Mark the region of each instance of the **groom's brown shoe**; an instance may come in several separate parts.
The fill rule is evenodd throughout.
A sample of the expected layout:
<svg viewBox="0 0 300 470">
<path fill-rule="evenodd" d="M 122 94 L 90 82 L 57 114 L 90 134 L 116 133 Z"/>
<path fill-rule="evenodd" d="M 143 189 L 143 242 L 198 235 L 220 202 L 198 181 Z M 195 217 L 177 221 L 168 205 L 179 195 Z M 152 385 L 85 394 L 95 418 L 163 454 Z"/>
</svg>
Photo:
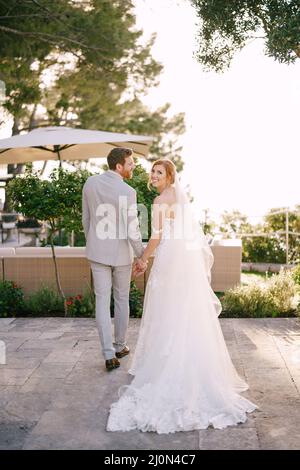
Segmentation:
<svg viewBox="0 0 300 470">
<path fill-rule="evenodd" d="M 105 363 L 105 364 L 107 371 L 110 371 L 116 368 L 120 367 L 120 363 L 117 358 L 114 357 L 114 358 L 106 360 Z"/>
<path fill-rule="evenodd" d="M 130 353 L 130 349 L 126 346 L 119 352 L 116 352 L 116 357 L 120 359 L 121 358 L 129 354 Z"/>
</svg>

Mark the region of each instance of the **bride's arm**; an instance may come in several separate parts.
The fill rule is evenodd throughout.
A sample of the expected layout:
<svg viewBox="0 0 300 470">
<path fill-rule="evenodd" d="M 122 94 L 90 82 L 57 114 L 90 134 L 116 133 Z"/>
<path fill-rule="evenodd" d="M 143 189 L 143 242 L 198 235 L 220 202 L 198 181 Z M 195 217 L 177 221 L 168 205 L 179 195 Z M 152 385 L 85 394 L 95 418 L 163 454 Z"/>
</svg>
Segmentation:
<svg viewBox="0 0 300 470">
<path fill-rule="evenodd" d="M 158 196 L 153 200 L 152 221 L 152 230 L 151 237 L 147 245 L 141 258 L 140 258 L 142 262 L 147 262 L 149 258 L 153 253 L 159 244 L 161 239 L 162 234 L 162 230 L 165 217 L 166 210 L 167 204 L 163 204 L 159 196 Z"/>
</svg>

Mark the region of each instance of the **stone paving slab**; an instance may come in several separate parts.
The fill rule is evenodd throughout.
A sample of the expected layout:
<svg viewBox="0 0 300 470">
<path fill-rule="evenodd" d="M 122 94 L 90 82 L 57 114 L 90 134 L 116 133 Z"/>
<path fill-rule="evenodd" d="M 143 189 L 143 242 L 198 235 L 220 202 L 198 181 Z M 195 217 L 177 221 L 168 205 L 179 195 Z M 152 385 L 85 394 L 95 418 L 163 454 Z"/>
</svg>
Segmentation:
<svg viewBox="0 0 300 470">
<path fill-rule="evenodd" d="M 138 431 L 110 433 L 105 430 L 109 407 L 117 399 L 118 387 L 131 382 L 131 376 L 127 373 L 131 357 L 122 358 L 122 367 L 108 374 L 105 369 L 94 319 L 45 318 L 15 319 L 0 319 L 0 339 L 6 343 L 6 364 L 0 365 L 0 449 L 77 449 L 130 450 L 137 449 L 156 450 L 239 449 L 300 449 L 300 320 L 295 318 L 277 319 L 221 319 L 222 330 L 233 361 L 239 373 L 249 384 L 250 389 L 243 394 L 258 405 L 258 410 L 250 414 L 246 422 L 223 430 L 211 429 L 162 435 Z M 130 319 L 128 342 L 133 351 L 137 339 L 140 319 Z"/>
</svg>

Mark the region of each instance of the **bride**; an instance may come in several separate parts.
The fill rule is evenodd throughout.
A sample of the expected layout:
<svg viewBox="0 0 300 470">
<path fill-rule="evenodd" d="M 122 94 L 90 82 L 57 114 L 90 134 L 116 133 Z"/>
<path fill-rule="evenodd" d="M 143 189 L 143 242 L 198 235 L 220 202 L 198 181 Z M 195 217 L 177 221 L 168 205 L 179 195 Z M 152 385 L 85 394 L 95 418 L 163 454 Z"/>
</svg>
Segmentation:
<svg viewBox="0 0 300 470">
<path fill-rule="evenodd" d="M 137 344 L 129 372 L 134 377 L 130 385 L 120 387 L 118 401 L 111 405 L 107 425 L 107 431 L 129 431 L 135 429 L 165 433 L 203 429 L 209 426 L 220 429 L 246 421 L 248 413 L 253 411 L 257 406 L 238 393 L 247 390 L 248 386 L 238 375 L 233 365 L 223 336 L 218 317 L 222 310 L 220 302 L 210 286 L 213 255 L 203 232 L 192 213 L 190 201 L 179 182 L 175 167 L 171 160 L 163 159 L 153 163 L 149 182 L 160 192 L 153 204 L 152 234 L 141 260 L 146 263 L 155 249 L 155 257 L 146 288 L 143 314 Z"/>
</svg>

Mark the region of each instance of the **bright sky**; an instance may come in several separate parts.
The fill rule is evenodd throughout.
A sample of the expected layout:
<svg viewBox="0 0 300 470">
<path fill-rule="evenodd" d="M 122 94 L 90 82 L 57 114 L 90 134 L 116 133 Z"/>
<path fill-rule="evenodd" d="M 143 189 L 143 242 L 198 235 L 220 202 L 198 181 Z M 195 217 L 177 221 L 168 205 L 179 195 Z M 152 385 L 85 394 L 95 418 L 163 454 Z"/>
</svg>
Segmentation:
<svg viewBox="0 0 300 470">
<path fill-rule="evenodd" d="M 249 215 L 260 215 L 272 207 L 293 206 L 300 203 L 299 117 L 300 101 L 300 62 L 289 66 L 278 63 L 263 54 L 263 42 L 259 40 L 253 42 L 236 56 L 230 70 L 222 74 L 206 73 L 193 57 L 196 46 L 197 18 L 189 0 L 135 0 L 138 26 L 144 30 L 146 38 L 156 31 L 157 38 L 152 55 L 163 64 L 164 68 L 159 87 L 151 91 L 145 99 L 146 103 L 154 108 L 166 102 L 172 103 L 172 112 L 186 112 L 187 132 L 181 140 L 183 147 L 182 157 L 186 163 L 182 178 L 185 182 L 189 182 L 198 210 L 208 208 L 212 214 L 227 210 L 238 209 Z"/>
</svg>

